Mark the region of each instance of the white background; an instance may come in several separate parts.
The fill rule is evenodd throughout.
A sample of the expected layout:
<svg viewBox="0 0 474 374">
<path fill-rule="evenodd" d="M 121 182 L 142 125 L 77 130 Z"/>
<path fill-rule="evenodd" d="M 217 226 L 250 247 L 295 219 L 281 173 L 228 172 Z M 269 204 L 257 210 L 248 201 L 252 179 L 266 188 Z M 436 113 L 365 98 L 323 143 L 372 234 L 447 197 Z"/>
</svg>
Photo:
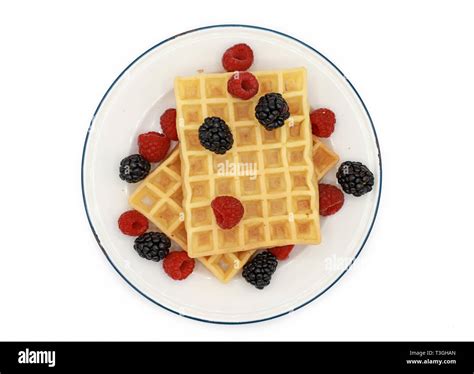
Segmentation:
<svg viewBox="0 0 474 374">
<path fill-rule="evenodd" d="M 62 1 L 1 2 L 0 9 L 0 174 L 1 178 L 0 311 L 0 340 L 370 340 L 474 340 L 474 247 L 470 236 L 473 231 L 474 97 L 473 11 L 468 2 L 410 2 L 326 1 L 239 1 L 231 4 L 224 1 L 174 1 L 162 6 L 156 1 L 77 2 L 75 6 Z M 93 239 L 83 208 L 80 186 L 81 149 L 89 122 L 99 100 L 118 74 L 139 54 L 167 37 L 192 28 L 219 23 L 254 24 L 279 30 L 309 43 L 331 59 L 355 85 L 369 109 L 378 132 L 383 157 L 384 175 L 381 209 L 373 233 L 355 266 L 328 292 L 308 306 L 288 316 L 260 324 L 240 326 L 218 326 L 187 320 L 162 310 L 131 289 L 111 267 Z"/>
</svg>

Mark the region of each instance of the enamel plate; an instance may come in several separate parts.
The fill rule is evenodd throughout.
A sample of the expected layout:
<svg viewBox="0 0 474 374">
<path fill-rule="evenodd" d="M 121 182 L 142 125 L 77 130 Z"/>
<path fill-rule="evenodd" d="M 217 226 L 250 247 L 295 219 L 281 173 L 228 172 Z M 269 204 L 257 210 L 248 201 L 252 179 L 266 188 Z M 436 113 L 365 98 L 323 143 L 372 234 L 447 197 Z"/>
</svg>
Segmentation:
<svg viewBox="0 0 474 374">
<path fill-rule="evenodd" d="M 186 317 L 214 323 L 250 323 L 275 318 L 298 309 L 314 300 L 337 282 L 360 252 L 367 240 L 375 220 L 380 198 L 382 173 L 380 154 L 376 134 L 367 109 L 353 86 L 336 66 L 312 47 L 287 35 L 260 27 L 237 25 L 219 25 L 189 31 L 161 42 L 141 55 L 122 72 L 105 94 L 94 115 L 85 141 L 82 168 L 82 183 L 84 202 L 90 225 L 99 245 L 112 265 L 125 280 L 142 295 L 163 308 Z M 121 181 L 117 173 L 121 158 L 137 152 L 136 140 L 139 133 L 159 129 L 159 117 L 166 108 L 175 107 L 173 85 L 174 77 L 197 74 L 198 70 L 211 73 L 222 71 L 221 56 L 228 47 L 242 42 L 250 45 L 254 49 L 255 61 L 252 70 L 270 70 L 303 66 L 307 68 L 310 105 L 314 108 L 325 107 L 332 109 L 337 117 L 336 132 L 325 142 L 339 154 L 341 161 L 348 160 L 361 161 L 375 173 L 375 185 L 373 191 L 359 198 L 347 195 L 343 208 L 336 215 L 321 218 L 322 244 L 317 246 L 297 246 L 286 261 L 281 261 L 270 285 L 263 290 L 258 290 L 247 283 L 239 274 L 227 284 L 222 284 L 198 261 L 195 270 L 185 281 L 173 281 L 163 271 L 162 264 L 142 259 L 133 249 L 133 238 L 123 235 L 117 227 L 117 220 L 121 213 L 129 209 L 127 199 L 136 186 Z M 329 183 L 336 183 L 335 168 L 323 180 Z"/>
</svg>

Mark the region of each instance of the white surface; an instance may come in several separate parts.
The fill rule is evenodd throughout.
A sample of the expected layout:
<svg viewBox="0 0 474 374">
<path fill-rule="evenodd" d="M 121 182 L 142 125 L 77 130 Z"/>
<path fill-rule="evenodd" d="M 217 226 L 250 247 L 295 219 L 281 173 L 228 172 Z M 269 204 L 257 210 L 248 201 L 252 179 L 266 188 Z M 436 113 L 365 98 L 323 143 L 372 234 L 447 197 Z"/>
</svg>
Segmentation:
<svg viewBox="0 0 474 374">
<path fill-rule="evenodd" d="M 93 3 L 75 8 L 59 2 L 24 5 L 1 6 L 0 27 L 2 46 L 0 97 L 2 105 L 2 228 L 3 240 L 0 250 L 0 339 L 191 339 L 195 340 L 214 339 L 250 340 L 263 339 L 361 340 L 372 339 L 474 339 L 472 284 L 474 256 L 471 240 L 472 177 L 472 97 L 474 56 L 469 39 L 473 32 L 468 5 L 448 6 L 399 2 L 391 7 L 377 3 L 321 2 L 309 12 L 306 3 L 284 11 L 281 16 L 263 17 L 265 6 L 253 1 L 250 15 L 217 8 L 195 18 L 204 9 L 211 9 L 211 2 L 171 4 L 166 16 L 156 2 L 126 2 L 110 6 Z M 97 102 L 118 73 L 135 57 L 158 41 L 191 27 L 228 22 L 253 23 L 283 31 L 310 43 L 337 64 L 356 87 L 366 103 L 377 128 L 384 158 L 384 188 L 381 210 L 372 236 L 352 270 L 331 290 L 314 303 L 286 317 L 261 324 L 235 327 L 210 325 L 183 319 L 158 308 L 132 290 L 110 266 L 93 239 L 82 208 L 79 166 L 84 135 Z M 179 22 L 171 15 L 179 10 Z"/>
<path fill-rule="evenodd" d="M 296 309 L 321 294 L 338 279 L 363 246 L 373 222 L 380 190 L 378 149 L 371 123 L 359 99 L 344 77 L 322 57 L 300 43 L 268 31 L 239 27 L 220 27 L 193 32 L 156 47 L 129 68 L 108 93 L 93 121 L 88 140 L 84 166 L 84 184 L 89 216 L 100 241 L 113 264 L 131 284 L 154 301 L 182 315 L 209 321 L 238 323 L 272 318 Z M 309 102 L 315 107 L 330 107 L 337 113 L 338 128 L 328 141 L 343 160 L 359 160 L 375 172 L 374 191 L 361 198 L 347 196 L 345 206 L 336 217 L 321 218 L 322 243 L 317 246 L 298 246 L 288 260 L 280 263 L 271 285 L 262 292 L 250 286 L 239 275 L 226 285 L 221 283 L 198 261 L 194 274 L 184 282 L 173 282 L 162 270 L 162 265 L 142 259 L 132 249 L 133 239 L 122 234 L 117 227 L 117 216 L 129 209 L 128 198 L 137 186 L 125 183 L 118 178 L 117 166 L 125 155 L 137 153 L 136 138 L 140 133 L 158 129 L 157 120 L 166 107 L 174 106 L 173 85 L 176 76 L 194 74 L 199 68 L 209 73 L 222 71 L 221 57 L 226 48 L 240 42 L 245 42 L 252 46 L 256 60 L 251 68 L 257 71 L 303 66 L 307 69 Z M 325 183 L 336 183 L 335 169 L 324 178 Z M 192 62 L 185 57 L 193 53 Z M 273 55 L 278 55 L 278 61 L 274 60 Z"/>
</svg>

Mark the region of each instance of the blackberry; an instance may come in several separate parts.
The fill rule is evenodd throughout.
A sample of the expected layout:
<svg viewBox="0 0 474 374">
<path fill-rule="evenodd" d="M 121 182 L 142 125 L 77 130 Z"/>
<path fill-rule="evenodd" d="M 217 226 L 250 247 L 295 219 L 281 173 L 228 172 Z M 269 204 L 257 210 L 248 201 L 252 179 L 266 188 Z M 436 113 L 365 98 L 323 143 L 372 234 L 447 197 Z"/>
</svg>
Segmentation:
<svg viewBox="0 0 474 374">
<path fill-rule="evenodd" d="M 289 108 L 287 103 L 280 93 L 268 93 L 260 98 L 256 106 L 255 111 L 255 115 L 260 124 L 261 124 L 268 130 L 272 130 L 280 127 L 284 125 L 284 121 L 288 119 L 290 116 Z"/>
<path fill-rule="evenodd" d="M 151 167 L 150 163 L 139 154 L 133 154 L 121 160 L 119 169 L 120 173 L 120 178 L 125 181 L 129 183 L 135 183 L 143 179 L 147 176 L 149 172 Z"/>
<path fill-rule="evenodd" d="M 134 248 L 139 255 L 147 260 L 151 260 L 157 262 L 163 259 L 168 255 L 171 244 L 170 240 L 165 234 L 158 232 L 148 232 L 143 234 L 136 238 L 134 244 Z"/>
<path fill-rule="evenodd" d="M 346 193 L 356 196 L 361 196 L 371 191 L 374 184 L 374 175 L 366 166 L 359 162 L 349 161 L 341 163 L 336 175 L 338 182 Z"/>
<path fill-rule="evenodd" d="M 202 146 L 207 149 L 217 154 L 224 154 L 231 149 L 234 141 L 233 136 L 229 127 L 225 122 L 225 121 L 218 117 L 207 117 L 202 124 L 199 129 L 199 139 Z"/>
<path fill-rule="evenodd" d="M 253 285 L 258 289 L 262 289 L 270 284 L 271 278 L 277 267 L 278 263 L 277 259 L 271 252 L 265 251 L 258 254 L 248 263 L 244 266 L 242 274 L 246 281 Z"/>
</svg>

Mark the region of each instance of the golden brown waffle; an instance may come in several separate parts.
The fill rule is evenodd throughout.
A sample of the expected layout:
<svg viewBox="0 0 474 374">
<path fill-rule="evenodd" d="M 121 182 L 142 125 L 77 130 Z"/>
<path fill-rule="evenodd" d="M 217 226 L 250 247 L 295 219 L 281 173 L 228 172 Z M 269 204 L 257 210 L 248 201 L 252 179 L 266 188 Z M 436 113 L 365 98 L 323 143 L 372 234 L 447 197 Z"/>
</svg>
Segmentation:
<svg viewBox="0 0 474 374">
<path fill-rule="evenodd" d="M 132 207 L 143 214 L 164 233 L 176 242 L 182 249 L 187 250 L 186 232 L 183 221 L 184 215 L 182 207 L 182 191 L 181 168 L 178 148 L 175 148 L 165 161 L 164 161 L 141 183 L 130 197 L 129 202 Z M 251 257 L 256 250 L 238 252 L 197 258 L 221 281 L 226 282 L 232 279 Z M 339 156 L 313 135 L 313 159 L 315 171 L 319 180 L 338 162 Z"/>
<path fill-rule="evenodd" d="M 164 161 L 141 183 L 130 197 L 129 202 L 132 207 L 144 215 L 164 233 L 176 242 L 182 249 L 187 250 L 186 231 L 184 225 L 184 215 L 182 207 L 182 197 L 181 166 L 178 148 L 175 148 L 168 158 Z M 198 258 L 220 281 L 227 282 L 234 277 L 237 273 L 246 263 L 256 250 L 239 252 L 202 257 Z"/>
<path fill-rule="evenodd" d="M 189 257 L 198 257 L 281 245 L 307 243 L 316 244 L 320 242 L 318 192 L 314 185 L 315 176 L 312 161 L 312 145 L 307 94 L 306 70 L 302 68 L 288 70 L 258 72 L 254 73 L 260 84 L 259 92 L 253 99 L 245 101 L 234 98 L 227 93 L 227 81 L 232 77 L 232 73 L 213 74 L 201 74 L 191 77 L 179 77 L 175 80 L 178 132 L 181 140 L 180 153 L 182 162 L 183 198 Z M 268 92 L 281 92 L 288 103 L 291 115 L 283 127 L 269 132 L 255 120 L 254 109 L 259 97 Z M 198 136 L 198 129 L 207 116 L 217 116 L 225 120 L 234 135 L 234 146 L 224 155 L 214 154 L 201 146 Z M 218 227 L 210 206 L 211 201 L 218 195 L 231 195 L 236 197 L 244 204 L 245 214 L 241 222 L 233 229 L 223 230 Z M 223 174 L 218 166 L 231 165 L 255 165 L 258 172 L 256 178 L 249 175 L 229 175 L 229 170 Z"/>
</svg>

